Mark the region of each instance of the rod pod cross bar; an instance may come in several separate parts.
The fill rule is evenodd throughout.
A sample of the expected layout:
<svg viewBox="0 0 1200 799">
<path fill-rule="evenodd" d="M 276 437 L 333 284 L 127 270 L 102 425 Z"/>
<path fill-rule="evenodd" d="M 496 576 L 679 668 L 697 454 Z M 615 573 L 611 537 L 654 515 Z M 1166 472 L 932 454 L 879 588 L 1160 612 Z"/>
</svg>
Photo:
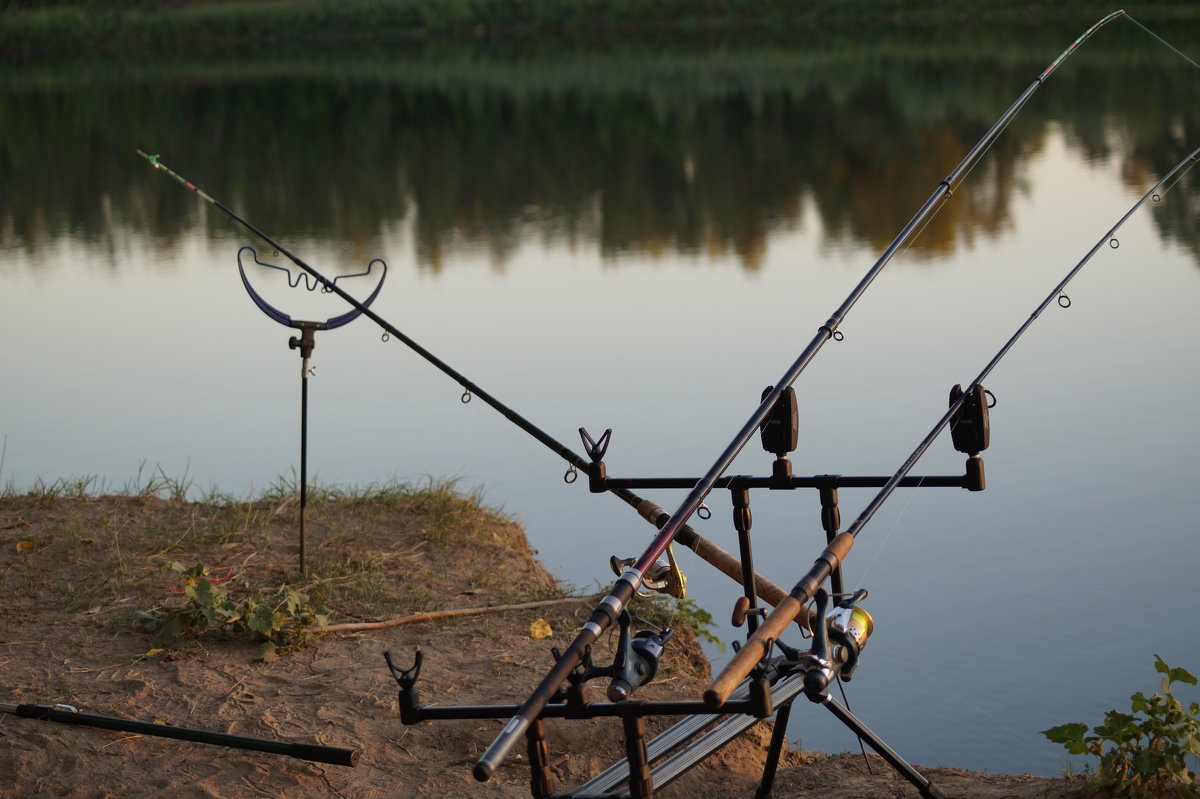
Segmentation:
<svg viewBox="0 0 1200 799">
<path fill-rule="evenodd" d="M 1102 247 L 1110 241 L 1127 220 L 1149 200 L 1160 198 L 1159 190 L 1200 160 L 1200 148 L 1196 148 L 1179 162 L 1138 199 L 1063 278 L 992 358 L 965 391 L 961 392 L 947 411 L 846 531 L 837 537 L 844 540 L 845 552 L 831 552 L 832 545 L 821 555 L 805 577 L 793 587 L 787 598 L 778 604 L 709 686 L 704 695 L 705 702 L 711 707 L 719 707 L 728 697 L 734 688 L 770 650 L 773 643 L 803 609 L 832 569 L 853 543 L 854 539 L 900 482 L 986 378 L 1045 309 L 1062 296 L 1065 288 Z"/>
<path fill-rule="evenodd" d="M 1124 11 L 1115 11 L 1091 26 L 1049 64 L 1017 98 L 951 172 L 941 182 L 854 288 L 784 374 L 763 397 L 761 403 L 706 473 L 696 484 L 644 552 L 624 573 L 600 602 L 571 644 L 476 763 L 472 772 L 477 780 L 486 782 L 584 655 L 586 650 L 615 620 L 633 595 L 643 575 L 660 556 L 770 413 L 782 393 L 790 387 L 829 339 L 842 337 L 838 326 L 886 266 L 944 202 L 951 197 L 955 188 L 1034 93 L 1070 54 L 1108 22 L 1124 15 Z M 852 543 L 852 536 L 847 543 L 839 543 L 837 549 L 827 548 L 818 561 L 833 569 Z M 785 599 L 775 610 L 776 615 L 785 604 L 793 619 L 801 609 Z"/>
</svg>

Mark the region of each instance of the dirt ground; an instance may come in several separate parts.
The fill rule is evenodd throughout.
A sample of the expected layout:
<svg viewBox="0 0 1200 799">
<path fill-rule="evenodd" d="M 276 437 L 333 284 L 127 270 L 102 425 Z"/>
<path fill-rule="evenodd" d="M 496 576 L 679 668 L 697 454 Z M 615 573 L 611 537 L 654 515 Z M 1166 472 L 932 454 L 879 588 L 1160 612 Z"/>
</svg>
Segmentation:
<svg viewBox="0 0 1200 799">
<path fill-rule="evenodd" d="M 455 618 L 373 631 L 322 635 L 315 644 L 266 663 L 256 659 L 256 645 L 211 632 L 189 635 L 153 655 L 152 635 L 132 629 L 132 611 L 180 605 L 165 564 L 172 561 L 228 564 L 238 590 L 288 581 L 311 592 L 325 591 L 335 623 L 400 616 L 416 611 L 547 599 L 559 591 L 533 557 L 518 526 L 479 508 L 469 497 L 328 500 L 314 509 L 309 527 L 312 567 L 304 580 L 294 577 L 295 507 L 289 501 L 201 504 L 147 497 L 75 498 L 43 495 L 0 498 L 0 703 L 70 704 L 80 711 L 253 737 L 352 748 L 361 753 L 356 767 L 321 765 L 289 757 L 0 715 L 0 796 L 111 797 L 354 797 L 529 797 L 525 755 L 511 756 L 487 785 L 473 781 L 470 767 L 503 726 L 500 720 L 400 724 L 396 688 L 381 654 L 388 649 L 406 666 L 419 648 L 425 657 L 418 687 L 424 704 L 516 704 L 551 664 L 551 646 L 565 647 L 592 606 L 587 602 Z M 874 775 L 868 775 L 861 756 L 789 752 L 776 779 L 774 797 L 917 797 L 916 791 L 873 756 Z M 762 724 L 662 791 L 667 797 L 753 797 L 770 725 Z M 549 720 L 547 724 L 552 769 L 564 791 L 623 756 L 619 722 Z M 926 774 L 952 798 L 1067 797 L 1078 784 L 1031 777 L 930 770 Z M 683 633 L 671 643 L 657 682 L 638 691 L 640 699 L 697 699 L 708 671 L 692 636 Z M 550 624 L 550 638 L 532 639 L 531 624 L 540 617 Z"/>
</svg>

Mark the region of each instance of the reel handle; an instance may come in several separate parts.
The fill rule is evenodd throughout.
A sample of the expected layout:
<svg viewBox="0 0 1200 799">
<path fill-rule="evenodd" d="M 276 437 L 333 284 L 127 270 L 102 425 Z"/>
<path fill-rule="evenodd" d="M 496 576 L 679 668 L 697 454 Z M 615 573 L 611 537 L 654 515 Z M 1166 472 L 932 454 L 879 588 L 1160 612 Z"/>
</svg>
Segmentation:
<svg viewBox="0 0 1200 799">
<path fill-rule="evenodd" d="M 704 702 L 711 707 L 720 707 L 729 696 L 762 658 L 768 654 L 771 645 L 804 610 L 804 603 L 788 594 L 762 622 L 755 632 L 738 651 L 704 693 Z"/>
</svg>

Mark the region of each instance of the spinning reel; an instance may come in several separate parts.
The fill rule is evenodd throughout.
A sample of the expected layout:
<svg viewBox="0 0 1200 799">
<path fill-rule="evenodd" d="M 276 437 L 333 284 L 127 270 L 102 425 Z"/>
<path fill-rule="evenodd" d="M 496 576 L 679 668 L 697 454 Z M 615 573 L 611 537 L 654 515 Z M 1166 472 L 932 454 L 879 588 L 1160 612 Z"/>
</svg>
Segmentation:
<svg viewBox="0 0 1200 799">
<path fill-rule="evenodd" d="M 820 702 L 825 697 L 830 682 L 837 678 L 847 682 L 851 680 L 861 653 L 874 629 L 873 618 L 858 603 L 867 596 L 867 590 L 860 589 L 837 605 L 832 612 L 828 612 L 829 596 L 824 589 L 819 589 L 814 598 L 816 614 L 813 626 L 813 644 L 809 653 L 801 659 L 804 670 L 804 692 L 811 701 Z"/>
<path fill-rule="evenodd" d="M 631 636 L 632 618 L 626 610 L 618 616 L 619 638 L 616 655 L 611 665 L 602 667 L 593 665 L 590 649 L 586 655 L 583 662 L 569 678 L 572 689 L 581 692 L 583 683 L 598 678 L 611 678 L 606 694 L 610 702 L 622 702 L 628 699 L 638 687 L 653 680 L 665 646 L 674 632 L 669 626 L 658 631 L 642 630 Z"/>
</svg>

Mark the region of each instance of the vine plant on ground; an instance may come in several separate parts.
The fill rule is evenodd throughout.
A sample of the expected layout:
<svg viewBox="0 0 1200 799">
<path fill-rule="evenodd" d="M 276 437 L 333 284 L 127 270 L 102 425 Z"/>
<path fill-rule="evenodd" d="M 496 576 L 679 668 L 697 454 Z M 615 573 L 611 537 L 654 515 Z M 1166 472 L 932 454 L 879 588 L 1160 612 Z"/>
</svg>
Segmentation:
<svg viewBox="0 0 1200 799">
<path fill-rule="evenodd" d="M 141 630 L 158 631 L 153 643 L 156 648 L 166 646 L 186 634 L 200 632 L 212 625 L 233 636 L 261 641 L 258 656 L 264 660 L 307 646 L 313 639 L 313 630 L 327 626 L 329 613 L 325 608 L 312 606 L 306 593 L 293 589 L 283 589 L 271 596 L 251 595 L 237 601 L 230 598 L 227 589 L 210 576 L 210 569 L 201 563 L 188 568 L 175 561 L 170 567 L 181 579 L 185 603 L 181 608 L 157 609 L 135 613 L 135 623 Z"/>
<path fill-rule="evenodd" d="M 1120 796 L 1145 797 L 1197 797 L 1197 776 L 1188 767 L 1188 758 L 1200 757 L 1200 703 L 1192 702 L 1186 708 L 1170 691 L 1175 682 L 1197 686 L 1197 678 L 1183 668 L 1172 668 L 1156 653 L 1155 668 L 1162 676 L 1162 693 L 1147 697 L 1140 691 L 1131 696 L 1131 714 L 1110 709 L 1105 715 L 1104 722 L 1089 731 L 1085 723 L 1070 723 L 1044 730 L 1043 734 L 1051 741 L 1062 744 L 1071 754 L 1092 754 L 1100 760 L 1095 775 L 1086 783 L 1085 792 L 1092 793 L 1105 788 Z"/>
</svg>

